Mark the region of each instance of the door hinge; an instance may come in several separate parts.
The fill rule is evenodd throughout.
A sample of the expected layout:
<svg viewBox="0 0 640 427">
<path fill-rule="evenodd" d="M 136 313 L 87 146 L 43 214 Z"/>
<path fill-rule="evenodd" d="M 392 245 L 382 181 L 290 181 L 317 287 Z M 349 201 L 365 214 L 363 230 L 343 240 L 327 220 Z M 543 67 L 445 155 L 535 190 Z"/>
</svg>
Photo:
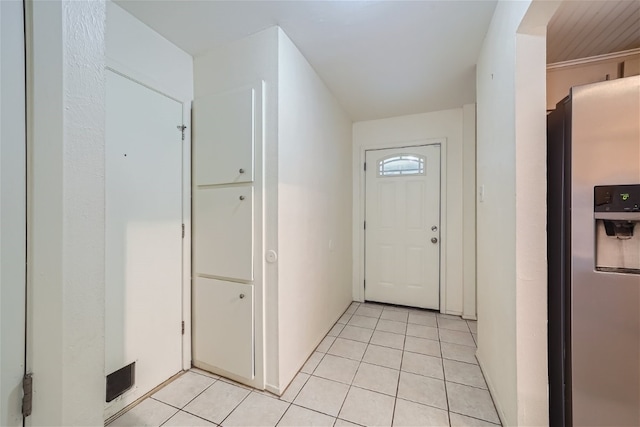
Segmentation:
<svg viewBox="0 0 640 427">
<path fill-rule="evenodd" d="M 185 323 L 183 320 L 181 323 L 181 334 L 184 335 L 185 331 Z"/>
<path fill-rule="evenodd" d="M 182 142 L 183 141 L 185 140 L 185 131 L 187 127 L 184 125 L 179 125 L 178 124 L 177 129 L 181 131 Z"/>
<path fill-rule="evenodd" d="M 366 280 L 363 280 L 363 286 L 366 290 Z"/>
<path fill-rule="evenodd" d="M 366 221 L 364 221 L 364 230 L 366 230 Z"/>
<path fill-rule="evenodd" d="M 22 413 L 23 417 L 27 417 L 31 415 L 32 411 L 32 406 L 33 384 L 33 378 L 31 373 L 24 375 L 23 380 L 22 386 L 23 390 L 22 407 Z"/>
<path fill-rule="evenodd" d="M 185 224 L 182 224 L 182 238 L 186 237 L 185 236 Z"/>
<path fill-rule="evenodd" d="M 364 171 L 366 171 L 366 161 L 364 164 Z"/>
</svg>

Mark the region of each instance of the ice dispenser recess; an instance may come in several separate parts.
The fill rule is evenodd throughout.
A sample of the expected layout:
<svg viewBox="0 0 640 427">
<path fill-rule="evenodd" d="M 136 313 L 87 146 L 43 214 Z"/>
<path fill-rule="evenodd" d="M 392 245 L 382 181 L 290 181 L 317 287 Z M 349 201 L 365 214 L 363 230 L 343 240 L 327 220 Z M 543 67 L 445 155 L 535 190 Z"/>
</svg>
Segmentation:
<svg viewBox="0 0 640 427">
<path fill-rule="evenodd" d="M 596 230 L 595 234 L 596 264 L 596 270 L 601 271 L 635 274 L 640 274 L 640 215 L 640 184 L 630 185 L 594 186 L 594 217 Z"/>
</svg>

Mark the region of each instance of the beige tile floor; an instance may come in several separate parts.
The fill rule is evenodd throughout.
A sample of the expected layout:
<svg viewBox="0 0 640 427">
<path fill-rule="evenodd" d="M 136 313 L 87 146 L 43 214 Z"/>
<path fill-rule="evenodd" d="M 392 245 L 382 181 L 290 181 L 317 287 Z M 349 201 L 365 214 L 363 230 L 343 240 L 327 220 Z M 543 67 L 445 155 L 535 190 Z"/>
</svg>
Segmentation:
<svg viewBox="0 0 640 427">
<path fill-rule="evenodd" d="M 187 372 L 111 423 L 109 427 L 132 426 L 355 426 L 494 426 L 500 422 L 475 355 L 477 337 L 476 322 L 428 311 L 367 303 L 363 304 L 354 302 L 325 337 L 280 398 L 266 392 L 251 389 L 228 380 L 196 369 Z"/>
</svg>

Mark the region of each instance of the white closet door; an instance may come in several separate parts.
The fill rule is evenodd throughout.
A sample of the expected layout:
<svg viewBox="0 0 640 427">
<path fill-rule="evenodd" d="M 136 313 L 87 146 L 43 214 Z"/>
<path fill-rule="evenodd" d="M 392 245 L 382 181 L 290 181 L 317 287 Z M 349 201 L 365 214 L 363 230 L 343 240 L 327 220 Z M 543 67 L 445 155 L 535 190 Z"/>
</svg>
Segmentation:
<svg viewBox="0 0 640 427">
<path fill-rule="evenodd" d="M 197 277 L 194 284 L 193 305 L 194 314 L 193 331 L 193 353 L 194 365 L 206 369 L 217 368 L 247 379 L 254 379 L 254 303 L 253 286 L 244 284 L 205 278 Z"/>
<path fill-rule="evenodd" d="M 196 99 L 194 103 L 194 172 L 195 182 L 197 186 L 250 182 L 254 181 L 254 166 L 255 118 L 255 90 L 251 88 L 243 88 L 237 90 Z"/>
<path fill-rule="evenodd" d="M 253 188 L 248 186 L 208 188 L 198 190 L 194 203 L 194 248 L 195 268 L 196 274 L 249 281 L 253 281 Z"/>
<path fill-rule="evenodd" d="M 182 146 L 181 133 L 177 128 L 182 122 L 182 104 L 113 72 L 107 72 L 106 79 L 106 349 L 106 375 L 135 361 L 135 387 L 107 405 L 107 417 L 151 390 L 181 370 L 182 366 L 182 166 Z"/>
</svg>

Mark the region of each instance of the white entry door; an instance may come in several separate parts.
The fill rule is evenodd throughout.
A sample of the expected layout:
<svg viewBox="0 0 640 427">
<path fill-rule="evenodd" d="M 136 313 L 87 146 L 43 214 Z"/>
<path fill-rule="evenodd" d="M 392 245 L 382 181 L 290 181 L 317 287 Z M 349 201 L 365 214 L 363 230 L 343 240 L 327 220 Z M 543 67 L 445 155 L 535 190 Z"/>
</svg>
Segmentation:
<svg viewBox="0 0 640 427">
<path fill-rule="evenodd" d="M 106 99 L 106 375 L 135 362 L 135 380 L 132 388 L 107 405 L 106 417 L 111 415 L 142 396 L 181 370 L 182 364 L 182 143 L 181 131 L 177 127 L 182 125 L 182 104 L 109 70 L 107 74 Z"/>
<path fill-rule="evenodd" d="M 23 1 L 0 1 L 0 199 L 0 426 L 14 427 L 23 426 L 22 405 L 22 379 L 25 372 L 25 297 L 26 279 L 25 275 L 26 259 L 26 149 L 25 122 L 25 71 Z"/>
<path fill-rule="evenodd" d="M 439 309 L 440 281 L 440 144 L 411 147 L 366 151 L 365 272 L 365 300 L 433 309 Z"/>
</svg>

